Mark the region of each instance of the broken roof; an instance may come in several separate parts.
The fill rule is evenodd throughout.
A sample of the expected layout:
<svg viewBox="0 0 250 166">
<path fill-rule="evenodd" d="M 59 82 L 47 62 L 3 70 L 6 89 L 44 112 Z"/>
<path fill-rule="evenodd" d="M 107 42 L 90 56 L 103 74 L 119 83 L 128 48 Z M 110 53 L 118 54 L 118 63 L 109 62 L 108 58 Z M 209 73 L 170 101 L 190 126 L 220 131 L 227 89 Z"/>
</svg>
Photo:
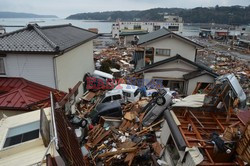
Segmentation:
<svg viewBox="0 0 250 166">
<path fill-rule="evenodd" d="M 98 36 L 97 34 L 81 28 L 76 27 L 70 24 L 63 25 L 45 26 L 39 26 L 36 24 L 29 24 L 25 28 L 0 36 L 0 52 L 21 52 L 44 53 L 57 53 L 69 50 L 82 44 Z"/>
<path fill-rule="evenodd" d="M 186 42 L 197 47 L 202 48 L 204 47 L 196 43 L 191 40 L 181 36 L 177 34 L 172 32 L 166 28 L 164 26 L 163 28 L 156 31 L 154 31 L 145 35 L 143 35 L 139 36 L 139 40 L 138 45 L 141 45 L 155 40 L 160 38 L 169 36 L 173 36 L 177 38 L 181 39 Z"/>
<path fill-rule="evenodd" d="M 169 62 L 176 60 L 182 60 L 190 64 L 199 68 L 199 71 L 204 71 L 204 70 L 211 75 L 215 77 L 219 76 L 211 70 L 213 69 L 211 69 L 203 65 L 189 60 L 185 58 L 178 54 L 177 55 L 163 60 L 161 61 L 159 61 L 150 65 L 146 66 L 143 68 L 135 72 L 136 73 L 140 73 L 148 70 L 149 69 L 156 67 Z"/>
<path fill-rule="evenodd" d="M 54 92 L 55 95 L 57 100 L 61 100 L 66 94 L 65 92 L 59 91 L 55 89 L 39 84 L 29 81 L 23 78 L 15 78 L 1 77 L 0 82 L 0 109 L 11 110 L 15 109 L 16 110 L 34 110 L 30 107 L 34 106 L 38 106 L 39 107 L 41 103 L 41 107 L 47 106 L 47 108 L 50 104 L 49 101 L 49 97 L 50 91 Z"/>
<path fill-rule="evenodd" d="M 202 108 L 197 109 L 185 108 L 181 108 L 175 107 L 171 116 L 175 121 L 175 126 L 178 126 L 179 130 L 174 132 L 178 132 L 183 136 L 187 148 L 197 147 L 199 148 L 204 158 L 201 165 L 235 165 L 236 160 L 232 157 L 233 153 L 226 153 L 225 151 L 221 152 L 217 152 L 214 150 L 214 146 L 211 142 L 211 137 L 213 133 L 218 133 L 216 134 L 225 136 L 225 132 L 228 127 L 234 127 L 238 128 L 243 129 L 244 126 L 240 119 L 233 113 L 227 122 L 227 113 L 223 112 L 215 111 L 213 107 L 209 111 Z M 169 124 L 167 117 L 166 119 Z"/>
</svg>

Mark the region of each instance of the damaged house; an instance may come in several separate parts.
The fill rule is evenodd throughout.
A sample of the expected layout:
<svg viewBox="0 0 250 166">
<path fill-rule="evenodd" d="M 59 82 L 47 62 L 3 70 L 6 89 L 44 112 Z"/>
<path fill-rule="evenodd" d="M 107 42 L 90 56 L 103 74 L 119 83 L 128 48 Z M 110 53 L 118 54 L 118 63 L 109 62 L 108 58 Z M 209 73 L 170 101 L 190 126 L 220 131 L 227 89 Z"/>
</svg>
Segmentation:
<svg viewBox="0 0 250 166">
<path fill-rule="evenodd" d="M 244 116 L 249 115 L 249 111 L 235 111 L 235 108 L 244 108 L 246 103 L 246 97 L 243 91 L 234 75 L 225 75 L 217 79 L 218 83 L 214 87 L 208 94 L 197 94 L 191 95 L 173 105 L 171 110 L 165 110 L 164 115 L 166 120 L 162 130 L 163 132 L 161 136 L 161 143 L 166 146 L 164 153 L 164 158 L 171 165 L 244 165 L 242 160 L 248 162 L 246 153 L 250 158 L 248 150 L 250 145 L 242 143 L 249 132 L 248 121 L 240 114 L 243 112 Z M 236 156 L 236 151 L 241 153 Z"/>
<path fill-rule="evenodd" d="M 159 80 L 158 85 L 160 83 L 166 87 L 170 87 L 170 89 L 178 92 L 183 95 L 190 95 L 194 91 L 197 84 L 201 84 L 204 89 L 209 83 L 214 83 L 214 78 L 217 77 L 217 74 L 207 67 L 200 64 L 196 63 L 196 58 L 197 50 L 204 47 L 196 43 L 177 34 L 171 32 L 164 28 L 159 30 L 139 37 L 138 47 L 134 55 L 135 69 L 135 73 L 141 75 L 144 79 L 144 85 L 147 85 L 153 81 Z"/>
<path fill-rule="evenodd" d="M 77 82 L 82 80 L 85 73 L 94 71 L 93 50 L 93 39 L 97 37 L 97 34 L 71 25 L 72 24 L 48 26 L 39 26 L 36 24 L 29 24 L 25 28 L 9 33 L 5 34 L 0 37 L 0 76 L 11 77 L 22 77 L 31 81 L 67 92 L 68 87 L 73 87 Z M 83 92 L 82 90 L 79 94 L 80 96 Z"/>
</svg>

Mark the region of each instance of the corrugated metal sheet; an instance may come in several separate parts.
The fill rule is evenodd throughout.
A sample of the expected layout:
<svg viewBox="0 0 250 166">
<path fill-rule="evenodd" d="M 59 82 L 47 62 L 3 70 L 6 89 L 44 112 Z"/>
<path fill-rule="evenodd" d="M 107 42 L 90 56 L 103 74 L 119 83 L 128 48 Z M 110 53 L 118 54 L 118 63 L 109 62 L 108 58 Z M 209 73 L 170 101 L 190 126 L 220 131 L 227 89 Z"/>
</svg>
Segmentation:
<svg viewBox="0 0 250 166">
<path fill-rule="evenodd" d="M 55 122 L 56 122 L 58 138 L 59 148 L 58 152 L 60 155 L 64 160 L 66 164 L 66 165 L 73 166 L 84 166 L 83 154 L 82 154 L 80 145 L 77 140 L 76 136 L 74 132 L 74 129 L 70 123 L 65 115 L 63 110 L 59 109 L 55 110 Z"/>
<path fill-rule="evenodd" d="M 13 109 L 28 110 L 32 110 L 31 106 L 46 104 L 49 106 L 49 95 L 50 91 L 54 92 L 55 95 L 57 100 L 59 100 L 63 98 L 66 94 L 66 93 L 35 83 L 22 78 L 13 78 L 1 77 L 0 80 L 0 108 L 3 109 Z"/>
</svg>

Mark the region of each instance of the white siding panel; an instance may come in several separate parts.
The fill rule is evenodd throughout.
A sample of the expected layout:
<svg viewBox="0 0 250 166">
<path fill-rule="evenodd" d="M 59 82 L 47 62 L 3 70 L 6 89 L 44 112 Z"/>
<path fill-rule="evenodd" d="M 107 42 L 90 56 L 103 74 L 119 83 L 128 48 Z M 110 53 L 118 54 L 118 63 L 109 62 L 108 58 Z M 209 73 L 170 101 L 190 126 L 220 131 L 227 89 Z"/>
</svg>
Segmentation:
<svg viewBox="0 0 250 166">
<path fill-rule="evenodd" d="M 215 79 L 211 76 L 207 74 L 197 77 L 194 78 L 189 80 L 188 84 L 188 88 L 187 95 L 191 95 L 194 90 L 196 87 L 198 82 L 209 83 L 214 83 L 215 81 Z"/>
<path fill-rule="evenodd" d="M 7 76 L 12 77 L 22 77 L 28 80 L 44 85 L 54 88 L 55 88 L 54 72 L 53 65 L 53 55 L 44 55 L 24 54 L 7 54 L 6 59 L 6 68 Z"/>
<path fill-rule="evenodd" d="M 155 55 L 154 57 L 154 62 L 156 62 L 172 57 L 177 55 L 175 54 L 178 54 L 187 59 L 192 60 L 190 61 L 195 61 L 196 48 L 194 46 L 187 43 L 179 39 L 173 38 L 171 38 L 167 37 L 169 38 L 164 38 L 157 40 L 153 41 L 150 43 L 144 45 L 142 46 L 150 47 L 154 47 L 156 51 L 156 48 L 165 49 L 170 49 L 170 56 L 163 56 Z M 155 54 L 155 50 L 154 53 Z"/>
</svg>

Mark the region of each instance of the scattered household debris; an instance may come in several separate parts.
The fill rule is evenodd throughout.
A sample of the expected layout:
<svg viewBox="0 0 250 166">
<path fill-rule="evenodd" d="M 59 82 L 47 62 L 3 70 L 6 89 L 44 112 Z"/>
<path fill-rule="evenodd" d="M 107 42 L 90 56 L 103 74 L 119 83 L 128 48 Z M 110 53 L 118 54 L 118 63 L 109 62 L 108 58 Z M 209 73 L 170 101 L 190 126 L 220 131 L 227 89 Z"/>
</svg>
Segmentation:
<svg viewBox="0 0 250 166">
<path fill-rule="evenodd" d="M 84 119 L 73 125 L 79 124 L 76 128 L 84 130 L 83 134 L 79 137 L 79 131 L 75 131 L 79 138 L 83 138 L 79 141 L 84 157 L 84 161 L 86 165 L 97 165 L 101 164 L 106 165 L 143 165 L 155 165 L 172 163 L 176 164 L 182 162 L 184 166 L 189 161 L 196 165 L 209 165 L 214 164 L 239 165 L 240 162 L 248 162 L 248 151 L 243 149 L 250 145 L 244 143 L 248 138 L 246 125 L 236 113 L 238 109 L 245 106 L 246 97 L 239 84 L 235 76 L 232 74 L 219 77 L 216 85 L 208 87 L 205 94 L 194 94 L 183 99 L 176 99 L 168 89 L 159 89 L 150 96 L 146 97 L 141 97 L 137 102 L 123 102 L 116 100 L 106 102 L 102 102 L 101 96 L 111 92 L 102 90 L 96 91 L 88 91 L 77 104 L 76 116 Z M 169 153 L 171 160 L 166 157 L 166 153 Z M 241 145 L 235 143 L 241 141 Z M 164 138 L 169 140 L 164 142 Z M 85 126 L 87 120 L 88 124 Z M 168 126 L 166 131 L 166 125 Z"/>
</svg>

